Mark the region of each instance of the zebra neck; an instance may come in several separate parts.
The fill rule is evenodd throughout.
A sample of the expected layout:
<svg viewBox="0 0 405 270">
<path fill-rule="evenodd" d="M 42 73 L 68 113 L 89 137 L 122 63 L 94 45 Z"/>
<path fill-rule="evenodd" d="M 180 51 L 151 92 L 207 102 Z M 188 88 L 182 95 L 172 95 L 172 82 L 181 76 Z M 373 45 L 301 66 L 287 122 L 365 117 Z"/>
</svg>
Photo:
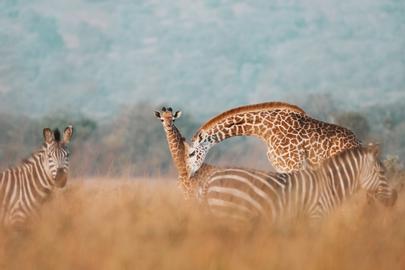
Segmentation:
<svg viewBox="0 0 405 270">
<path fill-rule="evenodd" d="M 34 182 L 39 185 L 43 188 L 48 190 L 52 189 L 54 185 L 52 179 L 51 175 L 49 173 L 46 169 L 46 167 L 44 163 L 44 152 L 42 151 L 38 151 L 30 156 L 28 159 L 24 160 L 23 164 L 19 166 L 27 176 L 29 176 L 30 181 Z"/>
<path fill-rule="evenodd" d="M 16 183 L 23 186 L 27 192 L 26 194 L 30 197 L 30 201 L 35 204 L 36 202 L 40 202 L 44 200 L 48 197 L 50 193 L 53 188 L 53 183 L 51 179 L 46 172 L 44 165 L 42 161 L 43 160 L 40 152 L 37 152 L 27 159 L 23 161 L 23 163 L 18 166 L 10 168 L 4 171 L 0 175 L 0 192 L 3 187 L 3 191 L 10 190 L 12 186 Z"/>
<path fill-rule="evenodd" d="M 327 160 L 320 170 L 321 174 L 319 181 L 319 183 L 323 190 L 325 205 L 329 205 L 329 211 L 342 203 L 346 199 L 354 194 L 359 188 L 359 171 L 361 167 L 361 160 L 354 156 L 350 156 L 350 153 L 346 154 L 340 154 Z"/>
</svg>

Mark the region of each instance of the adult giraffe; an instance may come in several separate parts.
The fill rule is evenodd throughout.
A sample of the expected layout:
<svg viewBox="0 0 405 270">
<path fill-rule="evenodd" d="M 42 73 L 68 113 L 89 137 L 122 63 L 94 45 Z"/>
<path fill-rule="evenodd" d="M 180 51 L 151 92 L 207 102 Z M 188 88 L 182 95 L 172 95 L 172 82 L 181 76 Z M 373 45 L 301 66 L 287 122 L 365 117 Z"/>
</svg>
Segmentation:
<svg viewBox="0 0 405 270">
<path fill-rule="evenodd" d="M 297 106 L 281 102 L 268 102 L 234 108 L 216 116 L 200 127 L 193 137 L 191 146 L 188 153 L 187 166 L 188 175 L 192 175 L 199 169 L 211 147 L 228 138 L 235 136 L 257 136 L 267 144 L 267 156 L 274 168 L 279 172 L 286 173 L 296 171 L 308 167 L 316 167 L 324 160 L 348 149 L 359 147 L 361 143 L 351 131 L 343 127 L 313 119 Z"/>
</svg>

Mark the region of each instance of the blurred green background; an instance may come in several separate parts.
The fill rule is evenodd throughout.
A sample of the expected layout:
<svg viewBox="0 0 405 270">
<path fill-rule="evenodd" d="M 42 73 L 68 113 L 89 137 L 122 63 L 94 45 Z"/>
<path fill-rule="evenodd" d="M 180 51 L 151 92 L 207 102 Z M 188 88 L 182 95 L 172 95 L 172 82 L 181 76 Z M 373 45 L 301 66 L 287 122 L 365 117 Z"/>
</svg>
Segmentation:
<svg viewBox="0 0 405 270">
<path fill-rule="evenodd" d="M 108 174 L 137 176 L 174 174 L 170 156 L 160 123 L 153 118 L 153 111 L 166 104 L 183 111 L 183 117 L 177 123 L 184 136 L 189 139 L 198 126 L 216 114 L 235 106 L 266 101 L 286 101 L 304 108 L 312 117 L 350 127 L 362 140 L 382 143 L 385 154 L 401 163 L 405 158 L 405 2 L 401 0 L 362 0 L 354 1 L 308 0 L 298 1 L 254 0 L 248 1 L 212 0 L 178 1 L 132 0 L 122 1 L 100 0 L 29 1 L 25 0 L 5 0 L 0 2 L 0 151 L 0 164 L 2 168 L 13 164 L 37 148 L 41 142 L 42 127 L 62 128 L 71 123 L 75 126 L 75 137 L 72 143 L 72 172 L 76 175 L 103 175 Z M 252 138 L 235 138 L 215 147 L 208 157 L 208 161 L 270 169 L 261 143 Z"/>
</svg>

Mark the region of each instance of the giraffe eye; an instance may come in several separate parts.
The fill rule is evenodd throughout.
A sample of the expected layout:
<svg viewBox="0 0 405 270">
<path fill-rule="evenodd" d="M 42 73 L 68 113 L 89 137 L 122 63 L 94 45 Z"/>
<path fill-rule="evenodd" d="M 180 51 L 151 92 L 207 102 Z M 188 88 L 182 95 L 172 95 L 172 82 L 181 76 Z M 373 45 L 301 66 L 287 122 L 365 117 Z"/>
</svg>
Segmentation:
<svg viewBox="0 0 405 270">
<path fill-rule="evenodd" d="M 195 156 L 196 152 L 195 149 L 193 152 L 189 154 L 189 157 L 191 157 Z"/>
</svg>

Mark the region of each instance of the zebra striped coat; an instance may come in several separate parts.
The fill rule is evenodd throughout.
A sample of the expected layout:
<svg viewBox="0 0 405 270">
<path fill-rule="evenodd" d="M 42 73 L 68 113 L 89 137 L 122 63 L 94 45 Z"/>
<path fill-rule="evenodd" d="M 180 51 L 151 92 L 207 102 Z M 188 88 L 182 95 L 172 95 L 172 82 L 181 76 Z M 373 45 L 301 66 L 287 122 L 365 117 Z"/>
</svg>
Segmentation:
<svg viewBox="0 0 405 270">
<path fill-rule="evenodd" d="M 215 171 L 199 188 L 200 199 L 204 201 L 215 215 L 235 218 L 243 220 L 260 217 L 273 223 L 283 220 L 296 219 L 302 217 L 319 219 L 323 217 L 360 189 L 366 190 L 368 195 L 376 199 L 387 206 L 391 206 L 396 202 L 397 192 L 391 188 L 384 174 L 384 169 L 378 158 L 378 150 L 376 146 L 368 147 L 348 150 L 326 161 L 318 169 L 308 169 L 289 174 L 277 173 L 265 173 L 260 171 L 230 168 Z"/>
<path fill-rule="evenodd" d="M 34 215 L 38 214 L 39 207 L 50 195 L 54 187 L 64 187 L 67 181 L 69 165 L 69 153 L 66 147 L 70 140 L 73 134 L 73 127 L 69 126 L 64 130 L 63 139 L 61 139 L 60 132 L 56 129 L 53 133 L 48 127 L 43 130 L 44 143 L 41 149 L 34 153 L 19 166 L 7 169 L 0 174 L 0 223 L 2 227 L 19 229 L 26 226 L 27 220 Z"/>
</svg>

